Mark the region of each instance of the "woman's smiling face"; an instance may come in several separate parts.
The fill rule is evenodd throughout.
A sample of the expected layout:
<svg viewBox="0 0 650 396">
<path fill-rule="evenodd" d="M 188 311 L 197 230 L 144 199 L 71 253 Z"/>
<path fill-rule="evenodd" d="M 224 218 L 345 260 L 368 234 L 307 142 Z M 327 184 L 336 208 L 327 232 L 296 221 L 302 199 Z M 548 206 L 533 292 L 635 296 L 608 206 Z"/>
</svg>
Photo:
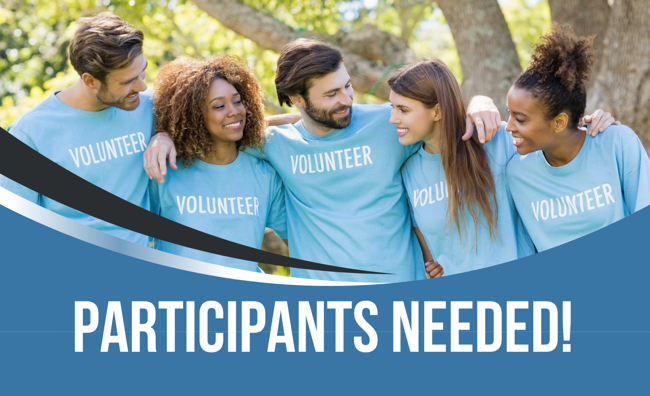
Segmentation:
<svg viewBox="0 0 650 396">
<path fill-rule="evenodd" d="M 410 145 L 432 138 L 435 120 L 434 110 L 426 108 L 424 104 L 420 101 L 403 96 L 391 90 L 389 99 L 393 107 L 389 122 L 397 126 L 397 134 L 402 145 Z"/>
<path fill-rule="evenodd" d="M 545 118 L 545 112 L 543 106 L 526 90 L 517 88 L 513 86 L 508 93 L 507 98 L 507 104 L 510 115 L 507 123 L 506 130 L 512 133 L 513 141 L 517 151 L 521 155 L 525 155 L 538 150 L 545 150 L 553 144 L 557 134 Z"/>
<path fill-rule="evenodd" d="M 211 83 L 204 107 L 205 126 L 209 132 L 214 143 L 222 142 L 227 143 L 236 142 L 242 139 L 246 118 L 246 111 L 240 95 L 233 85 L 222 79 L 216 79 Z"/>
</svg>

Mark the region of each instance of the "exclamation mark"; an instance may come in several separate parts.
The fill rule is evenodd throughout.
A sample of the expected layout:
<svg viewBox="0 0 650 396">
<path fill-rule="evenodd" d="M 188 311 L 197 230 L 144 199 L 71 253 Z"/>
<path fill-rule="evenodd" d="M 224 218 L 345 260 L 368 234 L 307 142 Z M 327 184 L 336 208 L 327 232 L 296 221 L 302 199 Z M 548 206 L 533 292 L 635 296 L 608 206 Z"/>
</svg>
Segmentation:
<svg viewBox="0 0 650 396">
<path fill-rule="evenodd" d="M 563 301 L 563 339 L 565 343 L 570 341 L 571 323 L 571 301 Z M 563 344 L 563 352 L 571 352 L 571 345 L 567 343 Z"/>
</svg>

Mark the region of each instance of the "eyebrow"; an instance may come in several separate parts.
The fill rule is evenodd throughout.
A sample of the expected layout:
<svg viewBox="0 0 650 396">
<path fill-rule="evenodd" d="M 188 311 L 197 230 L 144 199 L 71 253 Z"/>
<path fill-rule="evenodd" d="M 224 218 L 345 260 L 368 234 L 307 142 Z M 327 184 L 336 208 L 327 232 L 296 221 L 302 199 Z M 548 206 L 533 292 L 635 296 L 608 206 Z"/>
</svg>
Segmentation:
<svg viewBox="0 0 650 396">
<path fill-rule="evenodd" d="M 222 100 L 226 98 L 222 96 L 219 97 L 216 97 L 212 99 L 209 103 L 210 105 L 213 101 L 218 100 Z M 233 94 L 232 97 L 239 96 L 241 95 L 237 92 Z"/>
<path fill-rule="evenodd" d="M 343 87 L 338 87 L 340 88 L 337 88 L 324 92 L 323 95 L 330 94 L 328 93 L 333 93 L 341 89 Z M 346 85 L 350 84 L 351 80 L 349 79 L 344 86 L 348 86 Z"/>
<path fill-rule="evenodd" d="M 130 83 L 134 81 L 134 80 L 139 77 L 137 76 L 126 81 L 121 83 L 121 85 L 125 85 Z M 145 67 L 143 69 L 141 73 L 145 71 L 147 69 L 148 65 L 148 61 L 146 61 Z"/>
</svg>

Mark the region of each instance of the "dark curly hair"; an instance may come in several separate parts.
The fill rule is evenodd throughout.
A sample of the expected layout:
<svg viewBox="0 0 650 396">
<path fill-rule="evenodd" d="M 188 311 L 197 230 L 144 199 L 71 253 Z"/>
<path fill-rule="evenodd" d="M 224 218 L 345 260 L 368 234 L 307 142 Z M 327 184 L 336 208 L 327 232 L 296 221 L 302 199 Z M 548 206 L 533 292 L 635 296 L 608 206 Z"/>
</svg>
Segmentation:
<svg viewBox="0 0 650 396">
<path fill-rule="evenodd" d="M 247 147 L 263 148 L 265 123 L 262 90 L 255 77 L 243 59 L 233 56 L 224 54 L 205 60 L 200 60 L 187 57 L 181 57 L 164 66 L 159 72 L 155 82 L 156 90 L 154 101 L 154 111 L 156 119 L 156 131 L 169 133 L 176 147 L 178 154 L 186 165 L 191 165 L 196 158 L 203 159 L 206 152 L 210 150 L 213 143 L 205 124 L 203 105 L 207 97 L 210 86 L 215 79 L 222 79 L 233 85 L 239 94 L 246 111 L 246 119 L 242 138 L 236 145 L 241 150 Z"/>
<path fill-rule="evenodd" d="M 578 39 L 569 25 L 554 25 L 550 32 L 540 38 L 540 42 L 536 45 L 532 61 L 528 69 L 519 76 L 515 83 L 515 87 L 529 91 L 545 108 L 545 120 L 550 120 L 564 111 L 569 117 L 567 128 L 576 129 L 586 107 L 586 97 L 585 84 L 588 80 L 592 67 L 596 63 L 595 52 L 590 49 L 593 43 L 594 36 Z"/>
</svg>

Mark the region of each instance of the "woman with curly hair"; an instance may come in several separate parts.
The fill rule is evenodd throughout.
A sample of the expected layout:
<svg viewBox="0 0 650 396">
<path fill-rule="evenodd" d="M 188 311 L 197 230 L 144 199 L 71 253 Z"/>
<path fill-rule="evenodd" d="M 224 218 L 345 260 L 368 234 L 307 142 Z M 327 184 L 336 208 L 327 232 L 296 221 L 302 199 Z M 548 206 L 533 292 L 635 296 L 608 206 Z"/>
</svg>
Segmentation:
<svg viewBox="0 0 650 396">
<path fill-rule="evenodd" d="M 627 126 L 613 126 L 613 130 L 595 137 L 587 136 L 579 127 L 586 105 L 585 85 L 595 60 L 594 53 L 590 49 L 593 38 L 577 39 L 570 27 L 556 27 L 536 46 L 531 65 L 517 80 L 509 91 L 507 100 L 510 116 L 506 129 L 512 133 L 513 142 L 519 154 L 507 165 L 507 180 L 517 208 L 537 249 L 542 251 L 570 241 L 597 230 L 641 209 L 650 204 L 650 160 L 637 135 Z"/>
<path fill-rule="evenodd" d="M 162 68 L 157 77 L 154 104 L 157 130 L 169 133 L 185 166 L 170 169 L 164 184 L 151 183 L 152 195 L 160 215 L 198 230 L 244 245 L 260 248 L 266 226 L 273 229 L 286 240 L 286 225 L 284 189 L 281 179 L 269 164 L 242 151 L 246 147 L 263 148 L 265 123 L 261 98 L 262 91 L 254 76 L 242 60 L 233 56 L 222 55 L 205 60 L 179 58 Z M 259 271 L 256 263 L 249 262 L 203 252 L 162 241 L 155 241 L 155 247 L 160 250 L 203 261 L 251 271 Z"/>
</svg>

